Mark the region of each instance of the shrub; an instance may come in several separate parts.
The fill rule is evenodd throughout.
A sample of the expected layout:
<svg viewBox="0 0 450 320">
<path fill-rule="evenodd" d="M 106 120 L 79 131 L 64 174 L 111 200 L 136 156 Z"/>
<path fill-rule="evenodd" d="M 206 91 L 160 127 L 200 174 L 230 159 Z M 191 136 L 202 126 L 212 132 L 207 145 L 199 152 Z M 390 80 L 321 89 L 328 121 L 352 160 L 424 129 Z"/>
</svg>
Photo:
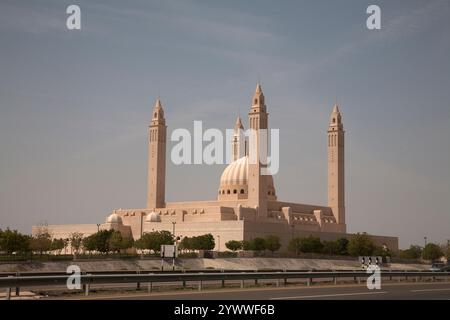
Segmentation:
<svg viewBox="0 0 450 320">
<path fill-rule="evenodd" d="M 352 256 L 371 256 L 374 252 L 376 248 L 376 247 L 373 241 L 368 234 L 364 233 L 360 234 L 360 233 L 357 234 L 352 236 L 348 244 L 348 253 Z"/>
<path fill-rule="evenodd" d="M 225 243 L 225 247 L 234 252 L 238 250 L 242 249 L 243 245 L 242 241 L 231 240 Z"/>
</svg>

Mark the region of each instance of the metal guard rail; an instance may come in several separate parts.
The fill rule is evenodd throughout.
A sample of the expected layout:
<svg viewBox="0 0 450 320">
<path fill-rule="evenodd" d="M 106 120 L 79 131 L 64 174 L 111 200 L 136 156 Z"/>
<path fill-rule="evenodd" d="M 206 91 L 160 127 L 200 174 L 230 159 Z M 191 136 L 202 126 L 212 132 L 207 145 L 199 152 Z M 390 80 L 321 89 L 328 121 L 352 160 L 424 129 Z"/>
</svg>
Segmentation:
<svg viewBox="0 0 450 320">
<path fill-rule="evenodd" d="M 170 282 L 187 281 L 203 281 L 226 280 L 256 280 L 299 279 L 348 278 L 366 278 L 370 275 L 366 271 L 362 271 L 306 272 L 279 271 L 281 272 L 237 272 L 185 273 L 147 273 L 103 274 L 80 274 L 80 280 L 82 284 L 136 283 Z M 63 275 L 33 276 L 8 276 L 0 278 L 0 287 L 6 288 L 15 287 L 19 288 L 24 286 L 65 285 L 71 274 Z M 381 271 L 381 277 L 450 277 L 450 272 L 428 271 Z"/>
</svg>

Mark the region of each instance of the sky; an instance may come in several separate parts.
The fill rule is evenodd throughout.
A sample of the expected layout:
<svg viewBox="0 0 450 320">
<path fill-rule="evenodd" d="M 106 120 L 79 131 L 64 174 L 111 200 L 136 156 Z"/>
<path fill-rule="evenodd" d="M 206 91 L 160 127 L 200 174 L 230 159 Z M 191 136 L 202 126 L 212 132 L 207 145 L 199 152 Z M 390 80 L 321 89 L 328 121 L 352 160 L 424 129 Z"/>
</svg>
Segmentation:
<svg viewBox="0 0 450 320">
<path fill-rule="evenodd" d="M 232 128 L 238 113 L 247 127 L 247 115 L 257 80 L 262 83 L 269 114 L 269 127 L 280 129 L 280 171 L 274 178 L 279 200 L 323 205 L 327 200 L 327 131 L 329 115 L 335 102 L 339 104 L 346 133 L 346 218 L 348 231 L 399 237 L 400 247 L 424 243 L 424 236 L 431 242 L 446 242 L 450 237 L 450 2 L 446 0 L 346 1 L 207 1 L 181 0 L 148 1 L 2 0 L 0 9 L 0 229 L 8 227 L 29 233 L 34 224 L 101 223 L 114 208 L 141 208 L 145 206 L 147 170 L 147 130 L 155 98 L 161 97 L 169 132 L 177 128 L 193 130 L 193 120 L 203 120 L 203 128 Z M 170 201 L 215 199 L 224 165 L 174 165 L 169 160 L 167 168 L 166 199 Z M 66 7 L 75 3 L 81 7 L 81 30 L 67 30 Z M 366 9 L 371 3 L 381 7 L 381 30 L 368 30 Z M 168 155 L 175 143 L 168 143 Z"/>
</svg>

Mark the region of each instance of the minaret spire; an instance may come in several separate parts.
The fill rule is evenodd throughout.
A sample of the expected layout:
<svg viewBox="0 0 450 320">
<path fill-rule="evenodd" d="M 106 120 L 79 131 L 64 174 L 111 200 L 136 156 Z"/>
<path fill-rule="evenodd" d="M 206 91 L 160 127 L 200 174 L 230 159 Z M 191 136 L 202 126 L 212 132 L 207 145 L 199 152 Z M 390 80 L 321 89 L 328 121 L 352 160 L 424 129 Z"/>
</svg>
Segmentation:
<svg viewBox="0 0 450 320">
<path fill-rule="evenodd" d="M 267 217 L 268 212 L 267 207 L 267 202 L 268 198 L 267 193 L 267 177 L 261 174 L 263 168 L 267 162 L 266 159 L 262 159 L 261 156 L 268 156 L 261 154 L 263 150 L 268 151 L 267 144 L 268 114 L 266 111 L 265 99 L 261 85 L 257 83 L 254 95 L 253 94 L 252 105 L 249 114 L 249 123 L 251 135 L 249 142 L 248 191 L 248 202 L 250 206 L 257 208 L 257 215 L 261 218 Z"/>
<path fill-rule="evenodd" d="M 331 208 L 336 220 L 340 227 L 340 231 L 345 232 L 346 230 L 345 217 L 345 206 L 344 157 L 344 130 L 341 113 L 337 104 L 334 104 L 330 117 L 328 132 L 328 206 Z"/>
<path fill-rule="evenodd" d="M 241 119 L 238 115 L 236 122 L 235 121 L 234 131 L 232 139 L 232 153 L 231 157 L 232 161 L 235 161 L 245 155 L 244 153 L 245 151 L 244 143 L 245 139 L 244 140 L 243 134 L 244 128 L 241 121 Z"/>
<path fill-rule="evenodd" d="M 148 183 L 147 208 L 163 208 L 165 205 L 165 186 L 166 154 L 166 124 L 162 105 L 159 95 L 155 102 L 149 127 L 148 154 Z"/>
</svg>

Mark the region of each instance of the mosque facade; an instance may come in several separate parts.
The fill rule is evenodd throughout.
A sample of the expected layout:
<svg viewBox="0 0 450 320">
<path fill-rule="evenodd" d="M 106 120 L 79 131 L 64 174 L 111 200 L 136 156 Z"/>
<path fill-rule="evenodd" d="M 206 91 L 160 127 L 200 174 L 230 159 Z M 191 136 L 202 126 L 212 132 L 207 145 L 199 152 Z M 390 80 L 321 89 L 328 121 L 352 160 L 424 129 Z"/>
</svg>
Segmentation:
<svg viewBox="0 0 450 320">
<path fill-rule="evenodd" d="M 332 108 L 327 131 L 328 167 L 328 200 L 326 205 L 306 204 L 279 200 L 273 176 L 261 174 L 262 165 L 260 161 L 252 161 L 248 139 L 243 136 L 244 127 L 241 118 L 236 119 L 231 145 L 231 162 L 224 170 L 220 178 L 216 200 L 180 202 L 167 202 L 165 197 L 167 126 L 162 104 L 158 97 L 154 107 L 148 133 L 148 186 L 146 208 L 114 209 L 103 224 L 49 225 L 48 230 L 54 238 L 68 238 L 72 232 L 80 232 L 87 236 L 101 229 L 110 229 L 119 230 L 123 235 L 139 239 L 143 233 L 161 230 L 173 232 L 176 237 L 189 237 L 211 233 L 215 239 L 215 250 L 226 251 L 225 243 L 230 240 L 249 240 L 274 234 L 280 238 L 282 245 L 281 250 L 287 250 L 287 245 L 292 238 L 313 235 L 325 240 L 333 240 L 344 237 L 349 238 L 352 234 L 347 233 L 345 206 L 345 134 L 342 115 L 337 104 Z M 257 84 L 248 115 L 249 128 L 255 132 L 269 128 L 267 107 L 261 85 Z M 376 244 L 385 246 L 394 251 L 398 249 L 398 238 L 370 235 Z M 255 145 L 257 150 L 268 141 L 257 137 Z M 33 227 L 34 233 L 39 227 Z"/>
</svg>

